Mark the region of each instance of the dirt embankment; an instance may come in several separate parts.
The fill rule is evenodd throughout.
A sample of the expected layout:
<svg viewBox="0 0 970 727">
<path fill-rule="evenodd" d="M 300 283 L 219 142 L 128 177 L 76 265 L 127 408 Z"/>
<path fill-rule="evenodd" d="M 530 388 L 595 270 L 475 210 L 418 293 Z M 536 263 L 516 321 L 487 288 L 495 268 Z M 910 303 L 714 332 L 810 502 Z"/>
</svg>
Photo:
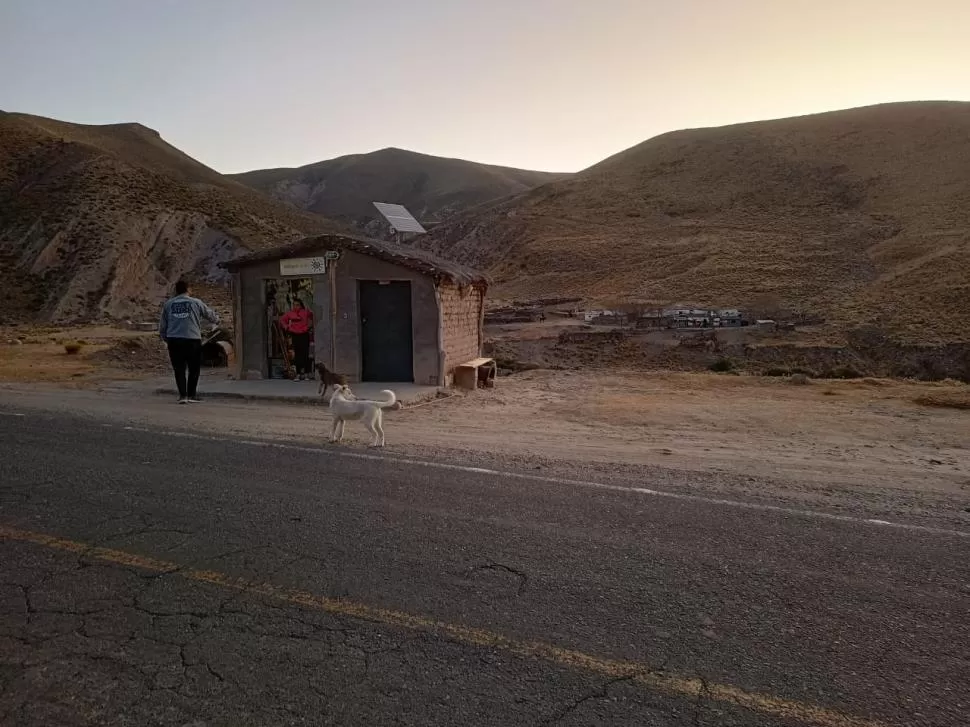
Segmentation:
<svg viewBox="0 0 970 727">
<path fill-rule="evenodd" d="M 840 378 L 885 377 L 937 381 L 952 379 L 970 383 L 970 343 L 953 343 L 936 346 L 899 343 L 873 329 L 851 331 L 843 344 L 820 343 L 793 336 L 791 342 L 763 341 L 754 333 L 746 336 L 742 331 L 645 332 L 615 328 L 595 329 L 589 326 L 543 327 L 537 324 L 514 331 L 492 328 L 485 350 L 499 360 L 500 366 L 511 371 L 538 368 L 565 369 L 616 369 L 700 371 L 715 368 L 773 375 L 802 372 L 814 378 Z"/>
</svg>

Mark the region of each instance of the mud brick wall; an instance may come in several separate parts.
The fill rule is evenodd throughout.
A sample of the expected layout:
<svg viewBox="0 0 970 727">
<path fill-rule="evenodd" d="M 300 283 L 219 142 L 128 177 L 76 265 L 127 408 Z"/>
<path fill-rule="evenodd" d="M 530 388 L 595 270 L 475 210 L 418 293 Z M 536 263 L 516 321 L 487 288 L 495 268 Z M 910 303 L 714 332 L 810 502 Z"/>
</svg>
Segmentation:
<svg viewBox="0 0 970 727">
<path fill-rule="evenodd" d="M 483 342 L 482 319 L 484 300 L 483 290 L 477 287 L 467 286 L 462 288 L 449 281 L 440 281 L 439 288 L 442 322 L 442 346 L 444 353 L 444 372 L 451 374 L 455 366 L 480 356 Z"/>
</svg>

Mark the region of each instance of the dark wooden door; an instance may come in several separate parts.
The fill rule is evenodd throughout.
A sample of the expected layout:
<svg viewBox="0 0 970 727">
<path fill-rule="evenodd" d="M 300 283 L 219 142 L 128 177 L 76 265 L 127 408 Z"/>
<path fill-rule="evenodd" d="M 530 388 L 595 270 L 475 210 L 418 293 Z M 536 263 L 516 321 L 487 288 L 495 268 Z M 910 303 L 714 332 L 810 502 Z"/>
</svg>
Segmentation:
<svg viewBox="0 0 970 727">
<path fill-rule="evenodd" d="M 399 382 L 413 382 L 413 346 L 412 329 L 411 286 L 409 281 L 393 281 L 382 283 L 375 281 L 359 281 L 359 293 L 361 332 L 362 381 Z"/>
</svg>

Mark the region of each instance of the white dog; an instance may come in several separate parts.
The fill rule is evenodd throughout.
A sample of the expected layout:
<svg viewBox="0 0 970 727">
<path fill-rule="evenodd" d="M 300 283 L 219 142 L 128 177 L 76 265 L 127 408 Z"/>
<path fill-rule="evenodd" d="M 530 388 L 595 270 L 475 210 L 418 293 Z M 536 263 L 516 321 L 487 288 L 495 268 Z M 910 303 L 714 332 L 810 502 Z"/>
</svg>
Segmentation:
<svg viewBox="0 0 970 727">
<path fill-rule="evenodd" d="M 347 385 L 337 385 L 330 397 L 329 404 L 333 419 L 333 423 L 330 441 L 336 443 L 342 440 L 345 422 L 349 420 L 361 420 L 373 438 L 370 447 L 384 447 L 384 433 L 382 425 L 383 410 L 395 406 L 397 401 L 395 393 L 389 390 L 384 390 L 380 393 L 385 397 L 383 401 L 360 400 L 355 397 Z"/>
</svg>

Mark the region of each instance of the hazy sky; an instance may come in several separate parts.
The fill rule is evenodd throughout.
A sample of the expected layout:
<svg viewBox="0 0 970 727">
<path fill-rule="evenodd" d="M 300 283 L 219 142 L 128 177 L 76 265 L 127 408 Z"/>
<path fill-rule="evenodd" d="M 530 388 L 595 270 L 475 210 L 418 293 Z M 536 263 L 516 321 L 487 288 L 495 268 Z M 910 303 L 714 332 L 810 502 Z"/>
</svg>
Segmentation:
<svg viewBox="0 0 970 727">
<path fill-rule="evenodd" d="M 303 164 L 340 155 L 393 146 L 499 164 L 557 171 L 575 171 L 647 138 L 669 130 L 791 115 L 897 100 L 938 99 L 970 100 L 970 0 L 398 0 L 0 0 L 0 110 L 28 112 L 82 123 L 141 122 L 199 160 L 223 172 Z"/>
</svg>

